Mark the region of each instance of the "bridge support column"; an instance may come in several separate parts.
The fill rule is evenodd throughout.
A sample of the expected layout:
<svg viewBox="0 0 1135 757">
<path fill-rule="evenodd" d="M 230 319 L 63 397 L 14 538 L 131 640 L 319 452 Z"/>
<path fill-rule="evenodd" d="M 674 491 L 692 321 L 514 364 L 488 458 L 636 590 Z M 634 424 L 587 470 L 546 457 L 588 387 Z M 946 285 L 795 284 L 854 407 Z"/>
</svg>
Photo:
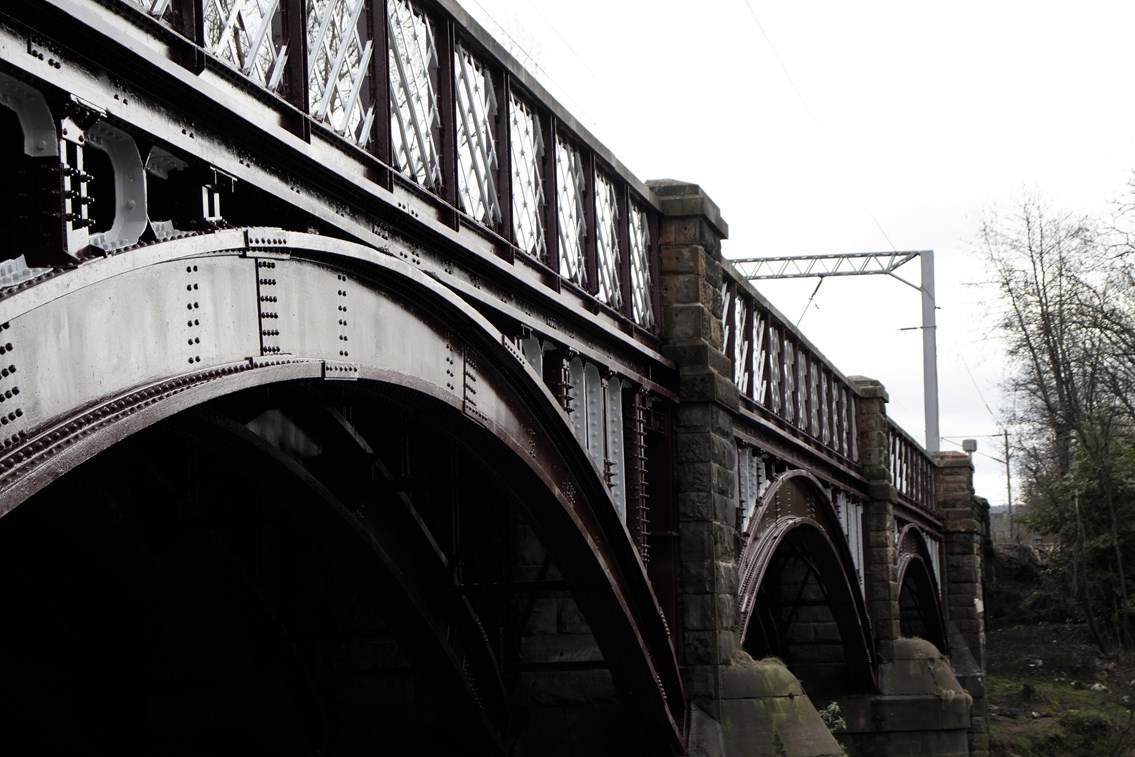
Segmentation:
<svg viewBox="0 0 1135 757">
<path fill-rule="evenodd" d="M 735 491 L 737 471 L 734 418 L 740 409 L 732 362 L 723 352 L 721 284 L 723 280 L 720 245 L 728 230 L 715 204 L 695 185 L 666 181 L 650 183 L 663 204 L 660 232 L 663 351 L 679 365 L 680 397 L 675 426 L 681 619 L 677 634 L 685 688 L 690 704 L 688 752 L 692 757 L 744 757 L 776 751 L 806 757 L 831 757 L 842 752 L 794 677 L 780 663 L 756 662 L 740 649 L 738 606 L 739 577 L 738 568 L 739 540 Z"/>
<path fill-rule="evenodd" d="M 989 750 L 988 720 L 985 681 L 985 628 L 983 598 L 983 570 L 982 549 L 986 530 L 988 502 L 975 496 L 973 485 L 973 465 L 968 456 L 960 452 L 944 452 L 933 454 L 937 465 L 936 488 L 939 513 L 944 522 L 946 563 L 945 610 L 952 663 L 959 682 L 973 698 L 970 733 L 970 754 L 976 757 L 985 757 Z"/>
<path fill-rule="evenodd" d="M 849 377 L 850 382 L 859 395 L 857 420 L 860 462 L 861 470 L 869 482 L 869 501 L 865 504 L 864 521 L 865 543 L 864 556 L 865 596 L 874 631 L 876 656 L 884 664 L 895 660 L 895 642 L 900 636 L 899 589 L 896 562 L 896 535 L 894 510 L 898 495 L 891 479 L 885 404 L 890 400 L 881 382 L 863 377 Z"/>
<path fill-rule="evenodd" d="M 719 722 L 723 666 L 728 665 L 738 648 L 735 482 L 734 415 L 739 409 L 738 389 L 732 379 L 731 360 L 722 352 L 720 245 L 728 230 L 715 204 L 695 185 L 663 180 L 649 184 L 662 200 L 663 215 L 659 234 L 661 263 L 662 323 L 666 354 L 678 364 L 682 382 L 675 426 L 679 522 L 681 623 L 679 657 L 684 667 L 686 690 L 690 701 Z"/>
</svg>

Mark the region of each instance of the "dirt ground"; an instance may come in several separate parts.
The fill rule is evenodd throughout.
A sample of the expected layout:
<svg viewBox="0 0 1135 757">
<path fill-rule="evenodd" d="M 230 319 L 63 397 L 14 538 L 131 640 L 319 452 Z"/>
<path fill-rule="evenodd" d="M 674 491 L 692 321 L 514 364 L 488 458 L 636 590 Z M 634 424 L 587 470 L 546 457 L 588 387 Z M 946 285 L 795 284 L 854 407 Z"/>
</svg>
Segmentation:
<svg viewBox="0 0 1135 757">
<path fill-rule="evenodd" d="M 987 596 L 987 684 L 990 718 L 991 752 L 992 757 L 1135 757 L 1135 721 L 1132 716 L 1132 704 L 1135 700 L 1135 655 L 1102 655 L 1084 625 L 1067 616 L 1075 614 L 1057 590 L 1048 585 L 1041 563 L 1028 555 L 998 553 L 995 568 L 995 582 Z"/>
</svg>

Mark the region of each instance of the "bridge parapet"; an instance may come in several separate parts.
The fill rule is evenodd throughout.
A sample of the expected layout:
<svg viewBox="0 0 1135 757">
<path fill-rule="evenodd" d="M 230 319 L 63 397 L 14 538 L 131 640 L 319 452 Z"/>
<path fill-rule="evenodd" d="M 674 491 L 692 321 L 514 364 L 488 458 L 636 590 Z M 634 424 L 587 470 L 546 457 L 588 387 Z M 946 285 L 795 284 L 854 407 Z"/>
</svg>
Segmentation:
<svg viewBox="0 0 1135 757">
<path fill-rule="evenodd" d="M 857 395 L 847 378 L 744 278 L 727 260 L 723 263 L 724 279 L 721 285 L 721 315 L 723 334 L 723 351 L 732 359 L 734 379 L 746 411 L 811 446 L 818 448 L 845 464 L 854 465 L 860 461 L 857 422 Z"/>
<path fill-rule="evenodd" d="M 108 4 L 140 33 L 164 43 L 170 57 L 196 74 L 214 75 L 253 94 L 293 134 L 310 143 L 314 132 L 339 138 L 339 149 L 363 161 L 362 177 L 408 196 L 402 208 L 421 204 L 453 229 L 465 226 L 488 238 L 507 258 L 518 252 L 543 269 L 554 287 L 567 286 L 589 296 L 596 306 L 624 318 L 628 328 L 655 333 L 658 307 L 656 276 L 657 199 L 456 3 L 445 0 L 332 0 L 324 2 L 237 0 L 119 0 Z"/>
<path fill-rule="evenodd" d="M 874 685 L 873 664 L 888 661 L 908 623 L 901 595 L 906 566 L 930 565 L 910 594 L 929 612 L 945 586 L 980 657 L 975 553 L 964 460 L 934 461 L 886 416 L 883 386 L 841 373 L 720 255 L 727 228 L 713 202 L 693 184 L 637 181 L 451 0 L 37 0 L 0 11 L 0 105 L 18 113 L 0 128 L 25 136 L 15 175 L 41 174 L 43 200 L 9 257 L 27 250 L 27 280 L 0 293 L 14 345 L 34 345 L 19 374 L 39 395 L 9 416 L 3 457 L 47 480 L 65 470 L 53 450 L 80 438 L 103 413 L 154 404 L 153 389 L 213 381 L 213 370 L 307 381 L 341 378 L 432 387 L 478 429 L 507 409 L 509 450 L 559 475 L 563 463 L 540 450 L 552 427 L 588 486 L 549 484 L 572 514 L 586 505 L 575 583 L 544 584 L 551 552 L 530 563 L 541 579 L 507 591 L 580 591 L 582 608 L 599 577 L 623 606 L 594 616 L 605 663 L 655 698 L 651 717 L 674 749 L 681 749 L 686 697 L 725 721 L 731 692 L 723 671 L 747 649 L 745 612 L 761 605 L 766 641 L 785 631 L 787 655 L 831 684 Z M 463 342 L 473 321 L 491 338 L 492 350 Z M 532 396 L 548 411 L 547 425 L 526 421 Z M 505 367 L 499 383 L 529 392 L 492 394 L 491 377 Z M 544 637 L 578 624 L 557 614 Z M 20 472 L 11 497 L 21 502 L 29 486 Z M 529 662 L 572 673 L 550 657 Z M 30 204 L 14 197 L 12 219 Z"/>
<path fill-rule="evenodd" d="M 899 497 L 907 504 L 932 514 L 937 512 L 937 504 L 935 490 L 935 463 L 928 453 L 908 434 L 892 420 L 888 419 L 888 447 L 891 478 L 898 492 Z"/>
</svg>

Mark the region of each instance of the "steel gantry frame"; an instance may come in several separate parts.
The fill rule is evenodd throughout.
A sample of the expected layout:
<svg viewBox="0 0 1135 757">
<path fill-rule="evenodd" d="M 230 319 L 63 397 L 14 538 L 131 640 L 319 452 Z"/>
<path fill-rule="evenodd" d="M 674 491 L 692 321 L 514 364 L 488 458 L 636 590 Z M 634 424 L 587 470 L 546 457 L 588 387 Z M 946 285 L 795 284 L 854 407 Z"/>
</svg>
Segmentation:
<svg viewBox="0 0 1135 757">
<path fill-rule="evenodd" d="M 865 252 L 818 255 L 757 257 L 732 259 L 731 262 L 745 278 L 751 281 L 772 279 L 821 278 L 841 276 L 887 275 L 919 291 L 921 295 L 922 315 L 925 442 L 927 451 L 936 452 L 940 450 L 939 401 L 937 366 L 934 262 L 934 250 Z M 921 285 L 916 285 L 896 274 L 895 270 L 918 257 L 921 263 Z"/>
</svg>

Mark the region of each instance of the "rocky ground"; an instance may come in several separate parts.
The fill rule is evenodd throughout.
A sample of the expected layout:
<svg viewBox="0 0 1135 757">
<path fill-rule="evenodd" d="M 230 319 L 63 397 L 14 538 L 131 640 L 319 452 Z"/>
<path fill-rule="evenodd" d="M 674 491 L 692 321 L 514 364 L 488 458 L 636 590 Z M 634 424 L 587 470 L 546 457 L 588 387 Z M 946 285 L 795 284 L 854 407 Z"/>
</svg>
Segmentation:
<svg viewBox="0 0 1135 757">
<path fill-rule="evenodd" d="M 987 663 L 992 755 L 996 757 L 1096 757 L 1108 755 L 1131 757 L 1135 754 L 1135 720 L 1132 715 L 1132 704 L 1135 700 L 1135 657 L 1101 654 L 1061 593 L 1049 585 L 1040 561 L 1016 546 L 999 548 L 995 569 L 996 576 L 988 597 Z"/>
</svg>

